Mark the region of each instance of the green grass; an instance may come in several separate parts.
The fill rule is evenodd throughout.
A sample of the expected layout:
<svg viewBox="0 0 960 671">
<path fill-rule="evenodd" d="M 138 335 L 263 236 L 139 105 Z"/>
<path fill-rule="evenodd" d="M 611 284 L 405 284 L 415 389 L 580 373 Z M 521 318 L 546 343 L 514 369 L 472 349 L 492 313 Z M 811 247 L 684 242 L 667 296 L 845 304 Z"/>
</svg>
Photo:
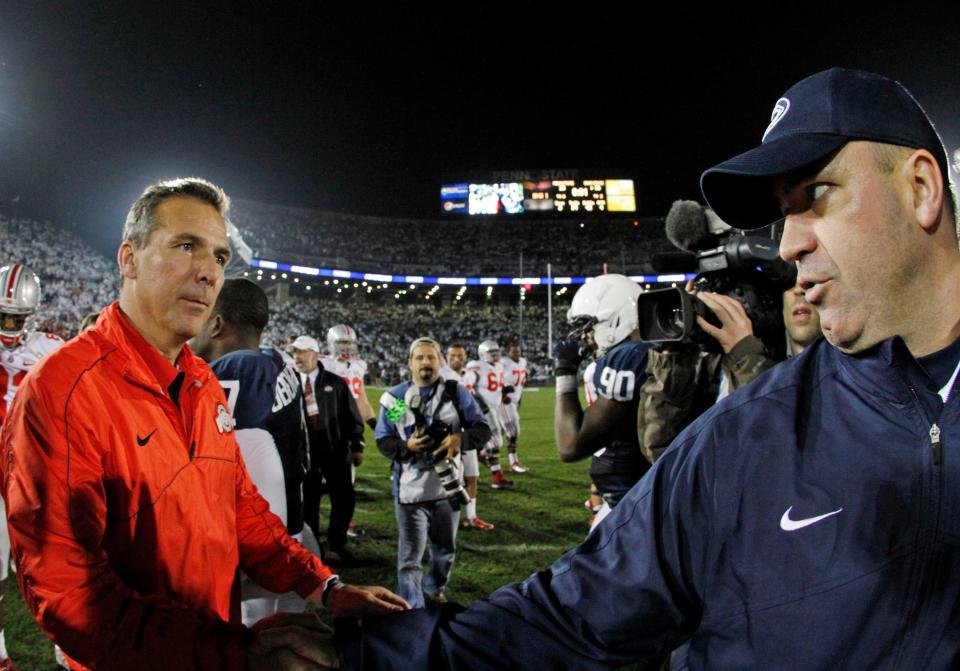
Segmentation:
<svg viewBox="0 0 960 671">
<path fill-rule="evenodd" d="M 510 476 L 516 484 L 515 490 L 491 490 L 489 473 L 482 465 L 478 511 L 481 517 L 497 526 L 494 531 L 461 530 L 457 537 L 458 551 L 448 595 L 452 600 L 465 604 L 508 583 L 518 581 L 547 566 L 580 541 L 588 532 L 588 514 L 582 505 L 588 493 L 588 461 L 563 465 L 556 456 L 553 434 L 553 387 L 528 390 L 521 406 L 521 434 L 518 454 L 531 471 L 527 474 Z M 392 500 L 390 495 L 389 464 L 376 449 L 371 432 L 367 429 L 367 449 L 364 463 L 357 473 L 358 501 L 354 521 L 366 530 L 366 537 L 350 540 L 350 548 L 358 560 L 358 565 L 338 569 L 345 580 L 356 584 L 380 584 L 395 589 L 396 531 Z M 54 671 L 51 645 L 24 607 L 14 577 L 4 585 L 7 610 L 6 637 L 9 652 L 21 671 Z M 376 407 L 382 389 L 369 389 L 370 402 Z"/>
</svg>

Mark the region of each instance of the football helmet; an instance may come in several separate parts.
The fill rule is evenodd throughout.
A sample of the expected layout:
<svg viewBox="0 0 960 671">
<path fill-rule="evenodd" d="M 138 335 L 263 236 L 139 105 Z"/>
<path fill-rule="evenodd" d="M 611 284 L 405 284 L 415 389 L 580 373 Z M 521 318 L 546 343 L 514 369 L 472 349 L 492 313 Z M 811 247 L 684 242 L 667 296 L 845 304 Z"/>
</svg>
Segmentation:
<svg viewBox="0 0 960 671">
<path fill-rule="evenodd" d="M 618 274 L 605 274 L 587 281 L 576 293 L 567 314 L 567 321 L 576 328 L 570 335 L 580 337 L 581 341 L 591 338 L 596 345 L 598 357 L 627 338 L 638 327 L 637 300 L 641 292 L 640 286 L 625 276 Z"/>
<path fill-rule="evenodd" d="M 497 342 L 490 340 L 482 341 L 478 346 L 478 354 L 480 359 L 485 362 L 493 364 L 500 360 L 500 348 Z"/>
<path fill-rule="evenodd" d="M 0 344 L 9 349 L 16 347 L 24 336 L 26 318 L 37 310 L 41 296 L 40 280 L 31 269 L 22 264 L 14 263 L 0 268 L 0 317 Z"/>
<path fill-rule="evenodd" d="M 336 357 L 345 360 L 358 355 L 357 338 L 355 330 L 347 324 L 337 324 L 329 329 L 327 333 L 327 342 L 330 353 Z"/>
</svg>

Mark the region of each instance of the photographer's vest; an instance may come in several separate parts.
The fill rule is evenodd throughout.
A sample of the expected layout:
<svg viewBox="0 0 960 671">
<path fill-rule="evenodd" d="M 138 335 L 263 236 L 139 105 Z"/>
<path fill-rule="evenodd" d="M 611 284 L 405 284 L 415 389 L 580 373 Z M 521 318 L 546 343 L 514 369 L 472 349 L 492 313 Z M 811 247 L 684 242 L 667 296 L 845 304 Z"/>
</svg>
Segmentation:
<svg viewBox="0 0 960 671">
<path fill-rule="evenodd" d="M 401 504 L 426 502 L 446 499 L 447 495 L 432 465 L 427 462 L 428 453 L 417 455 L 409 453 L 394 460 L 392 468 L 393 492 Z M 433 421 L 441 421 L 450 426 L 453 433 L 461 432 L 461 421 L 459 412 L 456 381 L 445 381 L 441 378 L 427 397 L 421 398 L 419 411 L 428 427 Z M 380 403 L 389 422 L 394 425 L 397 435 L 406 441 L 413 435 L 416 425 L 416 417 L 412 408 L 417 402 L 413 400 L 420 396 L 420 388 L 412 384 L 404 391 L 402 398 L 397 398 L 388 391 L 381 396 Z M 454 461 L 462 477 L 461 459 L 458 454 Z"/>
</svg>

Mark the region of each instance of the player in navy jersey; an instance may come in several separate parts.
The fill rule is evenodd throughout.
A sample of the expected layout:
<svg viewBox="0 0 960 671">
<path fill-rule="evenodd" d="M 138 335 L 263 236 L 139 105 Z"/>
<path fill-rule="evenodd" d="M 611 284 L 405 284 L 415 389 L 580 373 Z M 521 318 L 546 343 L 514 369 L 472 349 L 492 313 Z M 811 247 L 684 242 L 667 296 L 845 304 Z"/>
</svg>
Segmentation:
<svg viewBox="0 0 960 671">
<path fill-rule="evenodd" d="M 567 462 L 581 460 L 603 448 L 603 452 L 592 461 L 590 475 L 603 497 L 603 506 L 593 522 L 596 526 L 651 466 L 641 452 L 635 428 L 641 386 L 646 368 L 649 345 L 639 340 L 636 300 L 641 291 L 638 285 L 623 275 L 610 274 L 593 278 L 577 291 L 568 314 L 568 320 L 577 329 L 555 347 L 556 375 L 555 435 L 560 459 Z M 593 382 L 598 394 L 597 400 L 584 411 L 577 395 L 579 381 L 576 373 L 584 354 L 593 349 L 596 353 L 597 361 Z"/>
<path fill-rule="evenodd" d="M 287 364 L 278 350 L 260 347 L 260 337 L 268 318 L 267 297 L 255 283 L 242 279 L 227 279 L 209 319 L 191 343 L 194 352 L 209 362 L 224 390 L 235 425 L 235 435 L 250 477 L 269 504 L 271 511 L 285 522 L 289 533 L 319 556 L 319 547 L 309 528 L 305 526 L 301 486 L 307 466 L 308 452 L 302 392 L 296 370 Z M 305 602 L 294 594 L 282 595 L 272 594 L 244 577 L 241 583 L 243 622 L 249 625 L 275 612 L 303 610 Z"/>
</svg>

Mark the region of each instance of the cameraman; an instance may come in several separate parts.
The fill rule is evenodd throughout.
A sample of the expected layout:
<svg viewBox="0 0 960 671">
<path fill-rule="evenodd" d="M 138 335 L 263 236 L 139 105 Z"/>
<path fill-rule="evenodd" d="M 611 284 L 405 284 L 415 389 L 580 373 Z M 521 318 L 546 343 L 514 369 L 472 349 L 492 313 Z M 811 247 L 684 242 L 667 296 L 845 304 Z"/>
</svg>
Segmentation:
<svg viewBox="0 0 960 671">
<path fill-rule="evenodd" d="M 687 292 L 696 295 L 714 314 L 720 325 L 715 326 L 702 317 L 696 317 L 700 328 L 717 342 L 723 353 L 711 352 L 689 343 L 662 343 L 649 351 L 646 377 L 641 389 L 640 407 L 637 418 L 639 441 L 645 456 L 653 464 L 679 432 L 717 401 L 750 382 L 779 361 L 754 333 L 753 325 L 740 301 L 730 296 L 706 291 L 696 291 L 692 281 L 686 285 Z M 782 311 L 788 357 L 797 354 L 821 334 L 817 310 L 805 300 L 802 290 L 794 283 L 782 296 Z"/>
<path fill-rule="evenodd" d="M 455 540 L 459 519 L 459 505 L 455 509 L 449 497 L 466 494 L 461 485 L 445 486 L 434 467 L 448 459 L 456 464 L 458 480 L 461 472 L 459 453 L 484 445 L 490 437 L 490 430 L 479 407 L 465 387 L 454 380 L 446 381 L 440 376 L 442 358 L 439 343 L 426 337 L 415 340 L 410 346 L 409 367 L 412 381 L 402 383 L 382 395 L 375 435 L 378 448 L 385 457 L 392 460 L 392 486 L 398 530 L 398 591 L 415 608 L 424 607 L 426 599 L 437 604 L 445 601 L 444 589 L 449 581 L 455 554 Z M 422 559 L 428 538 L 430 542 L 430 570 L 422 588 Z"/>
</svg>

